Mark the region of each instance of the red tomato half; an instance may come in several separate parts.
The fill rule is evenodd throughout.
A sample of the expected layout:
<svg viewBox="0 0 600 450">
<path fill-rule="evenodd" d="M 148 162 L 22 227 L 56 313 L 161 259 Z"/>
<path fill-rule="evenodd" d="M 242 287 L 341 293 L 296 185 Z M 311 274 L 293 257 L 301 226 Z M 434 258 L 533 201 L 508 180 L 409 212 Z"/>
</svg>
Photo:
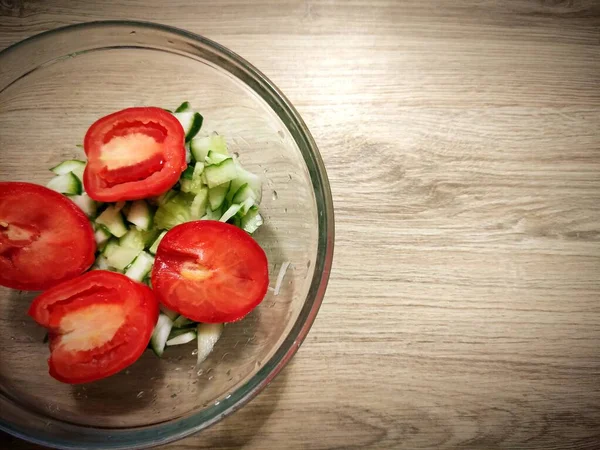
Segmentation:
<svg viewBox="0 0 600 450">
<path fill-rule="evenodd" d="M 107 377 L 116 373 L 135 362 L 146 349 L 158 317 L 158 302 L 149 288 L 117 273 L 97 270 L 92 271 L 54 287 L 48 290 L 34 300 L 29 309 L 29 315 L 41 325 L 49 329 L 49 342 L 51 355 L 48 361 L 50 375 L 60 381 L 73 384 L 89 382 Z"/>
<path fill-rule="evenodd" d="M 135 200 L 159 195 L 170 189 L 178 180 L 181 173 L 186 168 L 184 140 L 184 131 L 178 120 L 171 114 L 160 108 L 152 107 L 136 107 L 122 110 L 101 118 L 92 125 L 87 132 L 84 141 L 84 148 L 88 159 L 83 180 L 86 192 L 95 200 L 108 202 L 126 200 Z"/>
<path fill-rule="evenodd" d="M 21 290 L 43 290 L 82 273 L 93 264 L 96 247 L 93 230 L 87 217 L 72 201 L 60 194 L 42 186 L 18 182 L 0 182 L 0 285 Z"/>
<path fill-rule="evenodd" d="M 171 309 L 195 321 L 210 323 L 231 322 L 242 318 L 262 301 L 266 293 L 268 285 L 268 267 L 266 255 L 259 245 L 244 231 L 232 225 L 215 221 L 197 221 L 181 224 L 171 229 L 165 236 L 159 245 L 152 273 L 152 283 L 153 289 L 159 300 Z"/>
</svg>

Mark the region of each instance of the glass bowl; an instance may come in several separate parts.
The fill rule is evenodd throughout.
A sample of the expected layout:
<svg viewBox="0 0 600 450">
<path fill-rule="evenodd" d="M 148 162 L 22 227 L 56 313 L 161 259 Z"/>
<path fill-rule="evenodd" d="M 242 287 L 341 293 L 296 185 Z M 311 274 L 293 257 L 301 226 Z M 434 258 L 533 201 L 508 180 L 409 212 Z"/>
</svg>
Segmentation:
<svg viewBox="0 0 600 450">
<path fill-rule="evenodd" d="M 267 253 L 272 288 L 282 266 L 289 265 L 277 296 L 271 288 L 261 305 L 241 321 L 227 325 L 211 356 L 199 367 L 195 367 L 194 344 L 170 348 L 160 360 L 149 350 L 134 365 L 114 376 L 86 385 L 63 385 L 49 376 L 46 361 L 50 353 L 43 341 L 45 333 L 25 313 L 34 294 L 0 288 L 0 429 L 27 440 L 56 448 L 140 448 L 167 443 L 204 429 L 244 405 L 268 384 L 295 353 L 313 323 L 325 291 L 332 260 L 334 233 L 333 207 L 326 172 L 313 139 L 295 109 L 266 77 L 238 55 L 203 37 L 167 26 L 136 22 L 94 22 L 57 29 L 25 40 L 0 53 L 0 181 L 27 181 L 45 185 L 52 176 L 48 169 L 62 160 L 84 156 L 79 146 L 89 125 L 99 117 L 122 108 L 148 105 L 174 108 L 186 99 L 205 116 L 203 131 L 215 131 L 223 135 L 244 166 L 262 177 L 264 224 L 254 236 Z"/>
</svg>

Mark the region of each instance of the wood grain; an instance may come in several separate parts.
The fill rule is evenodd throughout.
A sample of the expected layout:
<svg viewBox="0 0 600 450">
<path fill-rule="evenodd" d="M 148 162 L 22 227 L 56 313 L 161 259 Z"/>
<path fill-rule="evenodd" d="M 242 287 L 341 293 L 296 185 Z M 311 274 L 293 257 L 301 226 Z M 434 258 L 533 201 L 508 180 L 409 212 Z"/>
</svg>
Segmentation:
<svg viewBox="0 0 600 450">
<path fill-rule="evenodd" d="M 432 1 L 260 1 L 195 2 L 190 0 L 98 2 L 91 0 L 0 0 L 0 48 L 60 25 L 99 19 L 140 19 L 160 22 L 200 33 L 225 45 L 255 64 L 283 90 L 305 119 L 320 148 L 329 173 L 336 210 L 336 256 L 326 299 L 315 325 L 303 347 L 284 372 L 250 405 L 203 433 L 164 447 L 171 450 L 206 449 L 497 448 L 600 449 L 600 4 L 596 1 Z M 37 448 L 4 435 L 3 448 L 28 449 Z"/>
</svg>

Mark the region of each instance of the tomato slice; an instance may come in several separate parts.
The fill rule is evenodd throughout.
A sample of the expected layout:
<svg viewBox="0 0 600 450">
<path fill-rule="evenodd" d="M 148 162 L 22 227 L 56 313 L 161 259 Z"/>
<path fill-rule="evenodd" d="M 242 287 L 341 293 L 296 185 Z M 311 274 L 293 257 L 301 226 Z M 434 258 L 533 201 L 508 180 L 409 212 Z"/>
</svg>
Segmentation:
<svg viewBox="0 0 600 450">
<path fill-rule="evenodd" d="M 136 107 L 122 110 L 99 119 L 87 131 L 84 141 L 84 147 L 88 160 L 84 174 L 84 186 L 89 196 L 98 201 L 116 201 L 141 199 L 162 194 L 172 187 L 178 180 L 180 175 L 186 167 L 184 140 L 184 131 L 178 120 L 171 114 L 161 108 L 151 107 Z"/>
<path fill-rule="evenodd" d="M 96 270 L 67 281 L 48 290 L 36 298 L 30 306 L 29 315 L 41 325 L 49 329 L 49 343 L 51 355 L 48 361 L 50 375 L 60 381 L 73 384 L 90 382 L 113 375 L 136 361 L 146 349 L 158 317 L 158 302 L 149 288 L 118 273 Z"/>
<path fill-rule="evenodd" d="M 268 267 L 266 255 L 259 245 L 244 231 L 232 225 L 215 221 L 196 221 L 182 224 L 173 228 L 165 235 L 158 248 L 152 274 L 152 283 L 153 289 L 159 300 L 171 309 L 195 321 L 210 323 L 231 322 L 242 318 L 262 301 L 268 288 Z"/>
<path fill-rule="evenodd" d="M 0 285 L 21 290 L 43 290 L 82 273 L 93 264 L 96 247 L 93 231 L 89 221 L 83 212 L 68 198 L 47 188 L 35 184 L 16 182 L 2 182 L 0 186 Z"/>
</svg>

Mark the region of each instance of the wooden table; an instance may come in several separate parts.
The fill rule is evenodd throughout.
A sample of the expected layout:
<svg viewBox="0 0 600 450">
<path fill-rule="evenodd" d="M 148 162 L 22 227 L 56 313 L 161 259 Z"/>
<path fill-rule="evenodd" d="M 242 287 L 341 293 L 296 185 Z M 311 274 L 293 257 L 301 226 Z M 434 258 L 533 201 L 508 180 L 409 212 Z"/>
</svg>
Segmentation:
<svg viewBox="0 0 600 450">
<path fill-rule="evenodd" d="M 600 3 L 596 1 L 391 0 L 219 2 L 128 0 L 118 2 L 0 0 L 0 48 L 57 26 L 98 19 L 142 19 L 178 26 L 216 40 L 254 63 L 283 90 L 305 119 L 320 148 L 329 173 L 336 210 L 336 244 L 334 265 L 326 298 L 315 325 L 297 356 L 277 379 L 252 403 L 207 431 L 163 448 L 172 450 L 205 449 L 513 448 L 600 449 Z M 36 448 L 3 435 L 0 447 L 20 450 Z"/>
</svg>

